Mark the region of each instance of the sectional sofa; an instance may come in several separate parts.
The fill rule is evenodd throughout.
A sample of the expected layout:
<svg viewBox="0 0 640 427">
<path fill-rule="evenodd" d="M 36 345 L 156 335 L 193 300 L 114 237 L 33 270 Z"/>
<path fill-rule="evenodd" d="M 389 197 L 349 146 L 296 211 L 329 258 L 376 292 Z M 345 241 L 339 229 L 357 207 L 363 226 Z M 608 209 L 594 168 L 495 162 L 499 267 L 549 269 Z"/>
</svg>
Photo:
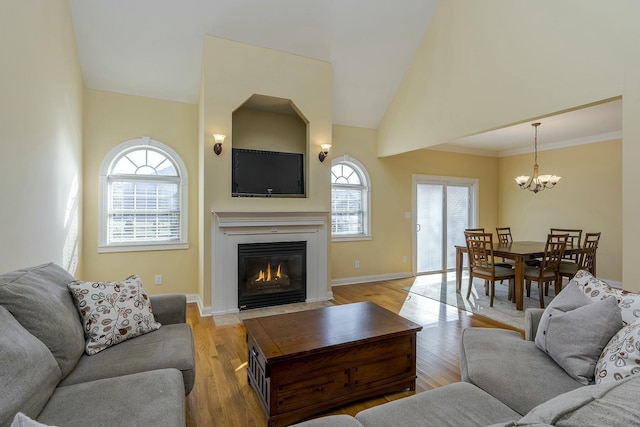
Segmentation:
<svg viewBox="0 0 640 427">
<path fill-rule="evenodd" d="M 462 381 L 364 410 L 355 416 L 339 415 L 317 418 L 297 425 L 307 427 L 472 426 L 521 426 L 525 425 L 592 426 L 640 426 L 640 375 L 636 375 L 640 370 L 640 295 L 612 289 L 605 283 L 583 271 L 562 291 L 546 309 L 528 309 L 525 314 L 525 339 L 517 332 L 501 329 L 469 328 L 462 332 L 460 362 Z"/>
<path fill-rule="evenodd" d="M 109 346 L 92 355 L 87 354 L 87 341 L 81 315 L 68 285 L 76 280 L 67 272 L 56 264 L 45 264 L 0 275 L 0 397 L 0 426 L 24 425 L 27 419 L 48 425 L 67 426 L 185 426 L 185 397 L 192 389 L 195 377 L 194 343 L 191 328 L 186 322 L 186 299 L 184 295 L 163 295 L 149 298 L 155 323 L 154 330 L 126 340 L 109 342 Z M 136 323 L 133 314 L 128 324 Z M 146 294 L 139 296 L 146 301 Z M 106 326 L 110 321 L 101 321 Z"/>
</svg>

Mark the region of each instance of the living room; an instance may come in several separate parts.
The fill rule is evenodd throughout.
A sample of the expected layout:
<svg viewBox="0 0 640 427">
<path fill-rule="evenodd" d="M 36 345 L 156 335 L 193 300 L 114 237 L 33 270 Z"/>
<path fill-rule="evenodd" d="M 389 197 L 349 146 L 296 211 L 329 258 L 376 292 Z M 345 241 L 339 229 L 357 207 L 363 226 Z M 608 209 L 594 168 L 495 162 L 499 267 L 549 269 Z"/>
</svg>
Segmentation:
<svg viewBox="0 0 640 427">
<path fill-rule="evenodd" d="M 292 99 L 311 123 L 309 143 L 309 197 L 305 200 L 233 200 L 230 195 L 231 113 L 238 103 L 220 109 L 215 78 L 225 71 L 214 58 L 224 46 L 231 49 L 227 58 L 241 58 L 230 41 L 208 37 L 210 61 L 203 66 L 214 89 L 203 87 L 204 98 L 199 105 L 85 88 L 81 71 L 70 8 L 68 1 L 11 1 L 1 19 L 3 56 L 2 101 L 2 196 L 6 202 L 1 229 L 6 248 L 0 261 L 2 272 L 52 261 L 84 280 L 119 280 L 138 273 L 149 294 L 185 293 L 205 315 L 212 312 L 211 224 L 213 211 L 330 211 L 330 160 L 348 155 L 364 164 L 371 179 L 371 240 L 329 243 L 327 251 L 327 300 L 334 285 L 412 276 L 412 218 L 412 175 L 433 175 L 479 179 L 478 224 L 489 230 L 509 224 L 520 240 L 540 240 L 551 226 L 572 226 L 603 233 L 597 262 L 600 277 L 623 284 L 626 290 L 639 292 L 634 266 L 638 250 L 633 243 L 640 234 L 640 204 L 631 184 L 640 147 L 635 141 L 640 139 L 638 84 L 640 62 L 637 6 L 624 2 L 555 3 L 521 2 L 516 6 L 493 0 L 490 5 L 442 2 L 380 124 L 376 129 L 332 124 L 331 64 L 306 58 L 302 61 L 320 74 L 314 90 L 283 89 L 270 95 Z M 184 160 L 189 176 L 187 249 L 138 252 L 99 252 L 99 170 L 106 153 L 124 141 L 148 136 L 170 146 Z M 564 177 L 556 188 L 536 195 L 518 189 L 512 179 L 531 170 L 532 153 L 502 157 L 462 154 L 430 149 L 449 140 L 540 118 L 559 112 L 622 97 L 623 138 L 540 152 L 539 165 Z M 213 154 L 211 132 L 230 135 L 220 156 Z M 327 161 L 318 163 L 316 153 L 324 141 L 333 144 Z M 242 44 L 238 49 L 255 50 L 258 55 L 294 56 Z M 249 86 L 239 103 L 261 90 Z M 162 285 L 154 285 L 157 276 L 162 275 Z"/>
</svg>

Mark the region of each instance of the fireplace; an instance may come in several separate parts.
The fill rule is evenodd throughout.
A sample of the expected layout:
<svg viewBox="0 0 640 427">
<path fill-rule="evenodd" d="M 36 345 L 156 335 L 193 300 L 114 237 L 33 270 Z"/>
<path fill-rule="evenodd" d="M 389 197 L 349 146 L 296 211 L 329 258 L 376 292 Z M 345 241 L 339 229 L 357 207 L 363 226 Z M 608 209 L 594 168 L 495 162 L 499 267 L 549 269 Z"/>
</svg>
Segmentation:
<svg viewBox="0 0 640 427">
<path fill-rule="evenodd" d="M 238 297 L 238 246 L 245 244 L 279 242 L 306 242 L 306 248 L 306 299 L 308 303 L 331 300 L 332 294 L 328 287 L 329 281 L 327 263 L 330 212 L 325 211 L 287 212 L 241 211 L 214 211 L 211 218 L 211 243 L 212 247 L 211 260 L 211 307 L 203 307 L 202 312 L 206 315 L 221 315 L 239 312 Z"/>
<path fill-rule="evenodd" d="M 274 242 L 238 244 L 238 308 L 242 310 L 298 302 L 304 302 L 306 298 L 306 255 L 307 241 L 286 241 L 284 242 Z"/>
</svg>

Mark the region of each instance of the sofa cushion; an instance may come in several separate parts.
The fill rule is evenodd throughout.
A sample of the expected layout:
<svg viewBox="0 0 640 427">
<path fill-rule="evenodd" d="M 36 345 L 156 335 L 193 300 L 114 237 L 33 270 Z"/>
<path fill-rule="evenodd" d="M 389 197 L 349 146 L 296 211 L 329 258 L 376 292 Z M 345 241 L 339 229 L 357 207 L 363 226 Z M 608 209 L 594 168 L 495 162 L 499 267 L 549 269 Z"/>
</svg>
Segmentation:
<svg viewBox="0 0 640 427">
<path fill-rule="evenodd" d="M 571 281 L 577 284 L 582 291 L 593 301 L 598 301 L 611 296 L 615 297 L 621 310 L 623 320 L 626 325 L 631 324 L 640 319 L 640 294 L 618 289 L 612 287 L 604 281 L 595 277 L 589 272 L 585 270 L 580 270 Z"/>
<path fill-rule="evenodd" d="M 640 396 L 640 376 L 635 375 L 617 382 L 588 386 L 563 394 L 540 405 L 532 410 L 515 424 L 519 426 L 528 425 L 535 425 L 544 423 L 556 426 L 627 426 L 638 425 L 640 418 L 640 408 L 635 397 Z"/>
<path fill-rule="evenodd" d="M 289 427 L 363 427 L 361 423 L 354 418 L 348 415 L 341 414 L 339 415 L 326 416 L 317 418 L 304 422 L 292 425 Z"/>
<path fill-rule="evenodd" d="M 87 354 L 93 355 L 111 346 L 146 333 L 159 329 L 161 325 L 155 321 L 149 299 L 142 286 L 141 278 L 134 274 L 123 281 L 115 282 L 92 282 L 74 281 L 68 284 L 83 321 L 84 331 L 87 339 L 85 349 Z"/>
<path fill-rule="evenodd" d="M 182 375 L 176 369 L 166 369 L 145 372 L 113 378 L 94 381 L 57 388 L 36 420 L 42 423 L 70 427 L 81 427 L 90 426 L 101 427 L 142 426 L 185 426 L 185 399 L 183 394 Z"/>
<path fill-rule="evenodd" d="M 625 326 L 613 336 L 602 352 L 596 365 L 595 374 L 595 380 L 596 384 L 611 382 L 622 379 L 634 374 L 640 373 L 640 318 L 635 323 Z"/>
<path fill-rule="evenodd" d="M 586 385 L 593 382 L 596 362 L 606 344 L 623 324 L 619 308 L 614 298 L 607 298 L 593 303 L 581 291 L 575 283 L 570 283 L 549 305 L 541 318 L 535 340 L 535 344 L 549 355 L 570 375 L 581 383 Z"/>
<path fill-rule="evenodd" d="M 32 334 L 47 346 L 55 358 L 64 376 L 68 374 L 73 368 L 82 354 L 84 347 L 84 335 L 79 317 L 72 298 L 66 285 L 75 279 L 66 271 L 53 263 L 18 270 L 0 275 L 0 303 Z"/>
<path fill-rule="evenodd" d="M 53 426 L 48 426 L 44 424 L 38 422 L 34 420 L 22 413 L 17 413 L 12 422 L 10 427 L 55 427 Z"/>
<path fill-rule="evenodd" d="M 165 325 L 157 331 L 128 340 L 92 356 L 83 355 L 74 369 L 60 384 L 67 385 L 157 369 L 168 368 L 176 368 L 182 372 L 187 395 L 191 390 L 195 380 L 195 358 L 192 332 L 189 324 L 181 323 L 177 324 Z"/>
<path fill-rule="evenodd" d="M 522 339 L 521 334 L 508 330 L 472 327 L 464 330 L 461 338 L 460 363 L 462 379 L 481 388 L 520 414 L 525 414 L 538 404 L 563 393 L 583 386 L 570 376 L 545 353 L 537 348 L 534 342 Z"/>
<path fill-rule="evenodd" d="M 356 415 L 356 419 L 366 427 L 385 427 L 429 425 L 438 426 L 478 426 L 519 419 L 521 415 L 479 388 L 467 383 L 454 383 L 448 385 L 393 401 L 361 411 Z"/>
<path fill-rule="evenodd" d="M 16 413 L 22 412 L 34 418 L 44 406 L 61 378 L 61 372 L 57 362 L 47 347 L 29 332 L 4 308 L 0 305 L 0 397 L 0 426 L 6 426 L 10 424 Z"/>
</svg>

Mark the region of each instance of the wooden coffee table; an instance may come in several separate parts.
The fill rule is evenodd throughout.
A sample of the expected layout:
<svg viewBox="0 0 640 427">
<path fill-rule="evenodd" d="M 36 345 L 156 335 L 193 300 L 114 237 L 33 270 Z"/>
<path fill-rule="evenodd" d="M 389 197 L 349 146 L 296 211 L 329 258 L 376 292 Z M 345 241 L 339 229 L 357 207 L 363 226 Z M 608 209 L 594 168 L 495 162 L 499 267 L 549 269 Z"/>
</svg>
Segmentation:
<svg viewBox="0 0 640 427">
<path fill-rule="evenodd" d="M 245 320 L 248 352 L 248 381 L 257 394 L 265 412 L 269 427 L 284 426 L 320 412 L 357 400 L 385 393 L 408 389 L 415 390 L 416 368 L 416 334 L 422 327 L 371 302 L 362 302 Z"/>
</svg>

